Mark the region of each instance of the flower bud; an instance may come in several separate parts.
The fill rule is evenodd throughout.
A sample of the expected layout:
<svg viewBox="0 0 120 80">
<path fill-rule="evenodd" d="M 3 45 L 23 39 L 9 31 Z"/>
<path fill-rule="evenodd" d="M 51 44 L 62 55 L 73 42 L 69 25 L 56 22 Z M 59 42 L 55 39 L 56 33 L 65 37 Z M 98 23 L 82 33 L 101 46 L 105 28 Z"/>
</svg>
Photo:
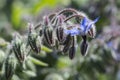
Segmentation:
<svg viewBox="0 0 120 80">
<path fill-rule="evenodd" d="M 69 49 L 71 45 L 72 41 L 72 39 L 70 35 L 71 34 L 67 35 L 65 42 L 63 43 L 64 45 L 63 52 L 66 53 Z"/>
<path fill-rule="evenodd" d="M 34 34 L 30 36 L 28 36 L 28 42 L 31 48 L 34 52 L 39 53 L 40 51 L 40 46 L 37 46 L 36 41 L 37 43 L 37 36 L 34 36 Z M 40 44 L 40 43 L 39 42 L 39 44 Z"/>
<path fill-rule="evenodd" d="M 44 30 L 43 34 L 44 32 L 44 38 L 46 41 L 48 45 L 53 46 L 54 46 L 53 31 L 54 30 L 50 27 L 45 27 Z"/>
<path fill-rule="evenodd" d="M 74 58 L 76 51 L 74 46 L 72 46 L 69 50 L 69 58 L 72 59 Z"/>
<path fill-rule="evenodd" d="M 25 56 L 24 52 L 21 52 L 22 47 L 23 43 L 21 41 L 20 36 L 18 36 L 16 35 L 14 40 L 12 42 L 12 46 L 13 52 L 14 52 L 16 57 L 21 64 L 24 60 Z"/>
<path fill-rule="evenodd" d="M 11 80 L 12 77 L 14 73 L 15 65 L 15 64 L 12 58 L 14 58 L 9 56 L 8 56 L 5 62 L 5 76 L 6 80 Z"/>
<path fill-rule="evenodd" d="M 66 37 L 65 42 L 64 40 L 63 45 L 67 44 L 71 39 L 71 35 L 69 33 Z"/>
<path fill-rule="evenodd" d="M 30 28 L 34 26 L 29 26 L 28 41 L 28 46 L 29 44 L 31 48 L 34 52 L 39 53 L 41 48 L 40 43 L 37 44 L 38 39 L 38 35 L 37 34 L 34 30 L 35 29 L 30 30 L 32 29 Z M 39 46 L 38 47 L 38 45 L 39 45 Z"/>
<path fill-rule="evenodd" d="M 88 47 L 88 43 L 84 41 L 83 41 L 80 48 L 81 48 L 81 53 L 84 57 L 86 55 Z"/>
<path fill-rule="evenodd" d="M 43 18 L 43 22 L 45 26 L 49 25 L 50 22 L 48 16 L 44 16 Z"/>
<path fill-rule="evenodd" d="M 56 30 L 56 33 L 58 41 L 62 43 L 65 39 L 65 36 L 63 27 L 59 26 Z"/>
<path fill-rule="evenodd" d="M 76 51 L 75 43 L 76 44 L 75 36 L 72 36 L 72 44 L 69 50 L 69 58 L 72 59 L 74 58 Z"/>
</svg>

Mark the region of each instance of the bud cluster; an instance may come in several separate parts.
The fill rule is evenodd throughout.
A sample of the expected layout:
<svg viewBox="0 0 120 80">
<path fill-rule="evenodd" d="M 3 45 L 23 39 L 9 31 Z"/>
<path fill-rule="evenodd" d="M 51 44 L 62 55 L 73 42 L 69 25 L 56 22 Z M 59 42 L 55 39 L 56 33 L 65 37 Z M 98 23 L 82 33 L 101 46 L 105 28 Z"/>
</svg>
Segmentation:
<svg viewBox="0 0 120 80">
<path fill-rule="evenodd" d="M 64 52 L 62 53 L 67 53 L 69 54 L 69 58 L 72 59 L 73 59 L 75 54 L 76 50 L 77 37 L 75 36 L 79 36 L 82 37 L 83 40 L 80 47 L 81 53 L 83 56 L 86 55 L 86 54 L 88 47 L 87 37 L 90 36 L 88 37 L 94 38 L 96 34 L 96 32 L 95 25 L 94 25 L 98 20 L 100 18 L 97 18 L 94 20 L 93 21 L 88 18 L 84 13 L 76 10 L 74 9 L 68 8 L 66 9 L 65 9 L 56 13 L 55 13 L 48 15 L 44 16 L 43 21 L 38 25 L 34 27 L 34 31 L 35 30 L 39 28 L 39 33 L 40 33 L 39 35 L 41 39 L 41 41 L 43 44 L 47 44 L 48 47 L 49 45 L 49 47 L 57 49 L 59 51 Z M 71 13 L 72 14 L 68 16 L 67 13 Z"/>
</svg>

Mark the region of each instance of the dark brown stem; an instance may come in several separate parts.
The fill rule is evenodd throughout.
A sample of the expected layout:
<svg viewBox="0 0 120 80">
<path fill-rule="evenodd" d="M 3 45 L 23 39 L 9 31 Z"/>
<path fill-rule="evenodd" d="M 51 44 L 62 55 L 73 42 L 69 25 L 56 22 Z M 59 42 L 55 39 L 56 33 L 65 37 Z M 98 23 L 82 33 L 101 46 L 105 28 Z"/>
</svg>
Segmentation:
<svg viewBox="0 0 120 80">
<path fill-rule="evenodd" d="M 69 12 L 73 13 L 78 14 L 78 11 L 74 9 L 68 8 L 63 10 L 59 12 L 58 11 L 58 15 L 68 12 Z"/>
<path fill-rule="evenodd" d="M 35 30 L 41 26 L 42 24 L 43 23 L 38 23 L 34 28 Z"/>
<path fill-rule="evenodd" d="M 72 46 L 75 46 L 75 38 L 76 37 L 72 36 Z"/>
<path fill-rule="evenodd" d="M 86 43 L 87 39 L 87 36 L 82 36 L 83 41 Z"/>
<path fill-rule="evenodd" d="M 55 17 L 53 16 L 56 16 L 56 13 L 53 13 L 48 16 L 51 21 L 53 21 L 51 20 Z"/>
<path fill-rule="evenodd" d="M 49 17 L 48 15 L 49 19 L 53 19 L 56 14 L 54 13 L 50 14 Z M 42 25 L 42 23 L 38 23 L 35 27 L 34 29 L 36 30 L 38 28 Z"/>
<path fill-rule="evenodd" d="M 63 10 L 62 10 L 56 14 L 57 15 L 53 17 L 51 21 L 53 24 L 54 19 L 55 21 L 56 16 L 69 12 L 76 14 L 78 14 L 78 11 L 74 9 L 68 8 Z"/>
<path fill-rule="evenodd" d="M 73 15 L 65 19 L 64 22 L 65 22 L 71 19 L 72 18 L 77 17 L 82 19 L 83 18 L 85 17 L 79 14 L 74 14 L 76 15 Z"/>
</svg>

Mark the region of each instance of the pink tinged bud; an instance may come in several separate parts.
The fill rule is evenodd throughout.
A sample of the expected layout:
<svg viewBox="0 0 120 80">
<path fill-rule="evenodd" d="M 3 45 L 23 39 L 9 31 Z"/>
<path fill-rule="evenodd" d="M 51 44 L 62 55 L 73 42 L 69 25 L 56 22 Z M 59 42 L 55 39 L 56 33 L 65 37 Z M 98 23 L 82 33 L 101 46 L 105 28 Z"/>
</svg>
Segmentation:
<svg viewBox="0 0 120 80">
<path fill-rule="evenodd" d="M 44 38 L 49 46 L 54 46 L 54 41 L 53 34 L 53 30 L 51 28 L 45 27 L 44 32 Z"/>
<path fill-rule="evenodd" d="M 63 42 L 65 40 L 64 29 L 63 28 L 59 26 L 56 30 L 56 32 L 57 38 L 59 42 Z"/>
<path fill-rule="evenodd" d="M 43 18 L 43 22 L 45 26 L 48 26 L 50 21 L 49 20 L 48 16 L 44 16 Z"/>
</svg>

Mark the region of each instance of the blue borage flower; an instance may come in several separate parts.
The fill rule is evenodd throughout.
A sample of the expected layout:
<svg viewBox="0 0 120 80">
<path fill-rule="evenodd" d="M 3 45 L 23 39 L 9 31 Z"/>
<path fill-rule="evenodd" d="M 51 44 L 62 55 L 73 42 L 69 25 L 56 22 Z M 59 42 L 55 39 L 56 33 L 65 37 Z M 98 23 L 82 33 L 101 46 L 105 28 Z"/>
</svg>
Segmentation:
<svg viewBox="0 0 120 80">
<path fill-rule="evenodd" d="M 71 36 L 80 35 L 86 35 L 88 32 L 92 27 L 92 25 L 96 23 L 99 19 L 99 17 L 92 21 L 85 17 L 84 17 L 81 23 L 80 24 L 79 29 L 76 27 L 73 28 L 69 30 L 65 29 L 64 32 L 66 34 L 70 34 Z"/>
<path fill-rule="evenodd" d="M 65 35 L 66 34 L 70 34 L 72 36 L 79 35 L 80 32 L 77 27 L 75 27 L 69 30 L 65 29 L 67 30 L 64 30 Z"/>
</svg>

